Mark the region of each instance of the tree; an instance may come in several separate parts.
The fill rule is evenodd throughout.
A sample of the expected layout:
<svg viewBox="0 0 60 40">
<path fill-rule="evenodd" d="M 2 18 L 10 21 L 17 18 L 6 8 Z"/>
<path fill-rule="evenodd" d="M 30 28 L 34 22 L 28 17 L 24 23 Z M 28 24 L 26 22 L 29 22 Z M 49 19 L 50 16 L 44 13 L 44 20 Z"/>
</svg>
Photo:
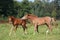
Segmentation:
<svg viewBox="0 0 60 40">
<path fill-rule="evenodd" d="M 20 9 L 18 9 L 18 17 L 22 17 L 25 13 L 29 13 L 30 12 L 29 1 L 27 0 L 23 0 L 22 3 L 21 1 L 19 5 Z"/>
<path fill-rule="evenodd" d="M 14 7 L 13 0 L 0 0 L 0 7 L 1 11 L 0 15 L 3 15 L 3 17 L 9 16 L 8 15 L 13 13 Z"/>
</svg>

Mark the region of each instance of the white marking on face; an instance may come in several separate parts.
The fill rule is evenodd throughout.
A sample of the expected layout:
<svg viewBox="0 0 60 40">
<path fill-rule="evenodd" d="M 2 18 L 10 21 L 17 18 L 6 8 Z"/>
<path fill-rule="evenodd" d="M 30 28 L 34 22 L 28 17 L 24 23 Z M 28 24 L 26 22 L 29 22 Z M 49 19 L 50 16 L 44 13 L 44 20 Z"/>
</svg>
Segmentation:
<svg viewBox="0 0 60 40">
<path fill-rule="evenodd" d="M 9 18 L 9 23 L 13 23 L 11 21 L 11 18 Z"/>
<path fill-rule="evenodd" d="M 26 19 L 26 16 L 25 16 L 20 19 Z"/>
<path fill-rule="evenodd" d="M 11 21 L 11 18 L 9 18 L 9 21 Z"/>
<path fill-rule="evenodd" d="M 23 19 L 25 19 L 25 17 L 20 18 Z"/>
</svg>

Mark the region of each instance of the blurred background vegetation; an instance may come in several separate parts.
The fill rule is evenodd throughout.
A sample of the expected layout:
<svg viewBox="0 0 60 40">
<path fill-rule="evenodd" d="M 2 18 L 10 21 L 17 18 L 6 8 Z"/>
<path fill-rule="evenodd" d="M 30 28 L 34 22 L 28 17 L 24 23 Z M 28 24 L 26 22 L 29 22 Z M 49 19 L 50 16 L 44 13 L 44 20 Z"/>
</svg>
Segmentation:
<svg viewBox="0 0 60 40">
<path fill-rule="evenodd" d="M 20 2 L 16 0 L 0 0 L 0 19 L 2 16 L 3 19 L 8 17 L 9 16 L 14 16 L 19 18 L 23 17 L 26 13 L 30 13 L 38 16 L 38 17 L 49 16 L 54 17 L 58 19 L 60 19 L 60 0 L 51 0 L 53 1 L 47 0 L 34 0 L 34 2 L 27 0 L 23 0 Z"/>
</svg>

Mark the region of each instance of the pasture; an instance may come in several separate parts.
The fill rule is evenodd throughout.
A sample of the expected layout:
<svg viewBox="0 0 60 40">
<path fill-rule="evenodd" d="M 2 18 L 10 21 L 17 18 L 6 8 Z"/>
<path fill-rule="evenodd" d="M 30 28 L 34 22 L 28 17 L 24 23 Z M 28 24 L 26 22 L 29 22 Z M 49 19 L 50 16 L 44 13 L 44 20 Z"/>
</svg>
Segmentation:
<svg viewBox="0 0 60 40">
<path fill-rule="evenodd" d="M 28 34 L 23 34 L 23 30 L 21 26 L 20 25 L 16 32 L 16 35 L 13 34 L 13 32 L 11 36 L 9 36 L 10 29 L 12 25 L 7 23 L 1 24 L 0 22 L 0 40 L 60 40 L 60 21 L 56 21 L 58 22 L 58 27 L 56 29 L 54 26 L 52 32 L 46 35 L 46 31 L 48 28 L 44 25 L 39 26 L 39 34 L 37 33 L 34 35 L 33 36 L 34 30 L 34 26 L 31 24 L 27 24 L 28 29 L 27 30 Z"/>
</svg>

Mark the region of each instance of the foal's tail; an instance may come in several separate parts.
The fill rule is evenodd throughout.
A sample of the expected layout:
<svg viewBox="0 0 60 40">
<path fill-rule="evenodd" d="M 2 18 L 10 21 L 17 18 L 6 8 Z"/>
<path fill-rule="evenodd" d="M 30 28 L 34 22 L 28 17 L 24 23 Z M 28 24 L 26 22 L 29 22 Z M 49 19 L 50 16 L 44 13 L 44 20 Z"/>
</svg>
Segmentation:
<svg viewBox="0 0 60 40">
<path fill-rule="evenodd" d="M 51 24 L 56 27 L 58 26 L 57 20 L 55 18 L 51 18 Z"/>
</svg>

